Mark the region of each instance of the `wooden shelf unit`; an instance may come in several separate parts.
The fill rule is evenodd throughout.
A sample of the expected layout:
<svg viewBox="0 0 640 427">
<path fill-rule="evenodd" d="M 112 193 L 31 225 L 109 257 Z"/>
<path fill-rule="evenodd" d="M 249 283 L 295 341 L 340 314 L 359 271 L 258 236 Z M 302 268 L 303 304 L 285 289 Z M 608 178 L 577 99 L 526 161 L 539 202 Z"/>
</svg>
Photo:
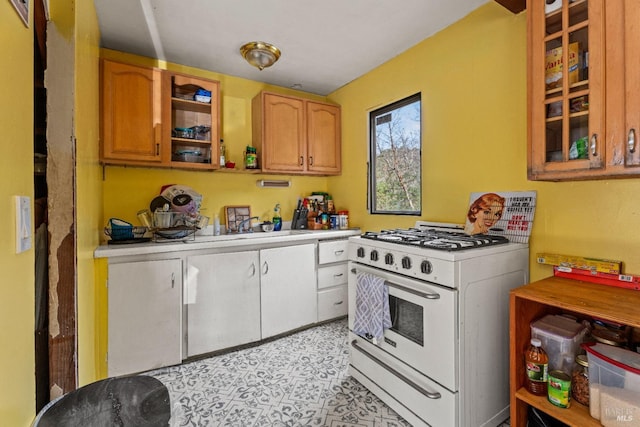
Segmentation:
<svg viewBox="0 0 640 427">
<path fill-rule="evenodd" d="M 569 409 L 560 408 L 548 402 L 546 396 L 536 396 L 530 393 L 524 388 L 525 382 L 524 352 L 528 346 L 531 336 L 530 323 L 548 314 L 568 313 L 582 319 L 596 318 L 640 328 L 640 292 L 632 290 L 556 277 L 551 277 L 512 290 L 510 294 L 510 365 L 511 427 L 525 427 L 527 423 L 527 414 L 529 406 L 535 407 L 571 427 L 583 427 L 600 426 L 600 422 L 589 415 L 589 408 L 572 401 Z"/>
</svg>

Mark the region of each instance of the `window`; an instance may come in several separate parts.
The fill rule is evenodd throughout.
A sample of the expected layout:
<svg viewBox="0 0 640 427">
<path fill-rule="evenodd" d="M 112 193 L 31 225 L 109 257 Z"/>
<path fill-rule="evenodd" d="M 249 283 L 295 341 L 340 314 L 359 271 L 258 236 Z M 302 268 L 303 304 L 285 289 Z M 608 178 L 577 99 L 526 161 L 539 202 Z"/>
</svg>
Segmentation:
<svg viewBox="0 0 640 427">
<path fill-rule="evenodd" d="M 419 93 L 371 112 L 369 118 L 370 122 L 369 179 L 369 209 L 371 213 L 380 214 L 394 214 L 421 215 L 421 95 Z"/>
</svg>

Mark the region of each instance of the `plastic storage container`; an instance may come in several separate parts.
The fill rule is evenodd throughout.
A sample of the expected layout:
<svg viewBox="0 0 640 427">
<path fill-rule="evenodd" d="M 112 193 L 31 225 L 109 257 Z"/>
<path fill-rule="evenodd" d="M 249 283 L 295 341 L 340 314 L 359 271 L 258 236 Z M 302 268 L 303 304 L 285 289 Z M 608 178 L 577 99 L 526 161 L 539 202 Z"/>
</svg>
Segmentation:
<svg viewBox="0 0 640 427">
<path fill-rule="evenodd" d="M 635 427 L 640 426 L 640 354 L 628 350 L 599 343 L 584 345 L 587 353 L 589 367 L 590 411 L 591 416 L 600 420 L 601 424 L 606 427 L 616 426 Z"/>
<path fill-rule="evenodd" d="M 549 358 L 549 371 L 556 370 L 560 370 L 566 373 L 571 373 L 575 365 L 575 358 L 579 351 L 582 342 L 588 331 L 585 326 L 570 318 L 558 315 L 548 315 L 531 323 L 531 337 L 540 339 L 543 347 L 547 353 Z"/>
</svg>

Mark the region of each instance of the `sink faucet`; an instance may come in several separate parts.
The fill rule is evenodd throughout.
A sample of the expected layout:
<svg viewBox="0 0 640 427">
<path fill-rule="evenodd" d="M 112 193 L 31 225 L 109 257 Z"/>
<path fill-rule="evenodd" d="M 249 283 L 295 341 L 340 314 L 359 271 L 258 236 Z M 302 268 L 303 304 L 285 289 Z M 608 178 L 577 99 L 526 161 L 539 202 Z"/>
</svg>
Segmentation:
<svg viewBox="0 0 640 427">
<path fill-rule="evenodd" d="M 243 220 L 238 224 L 238 233 L 243 233 L 243 229 L 245 225 L 246 223 L 247 225 L 247 232 L 253 232 L 253 230 L 250 224 L 251 221 L 259 218 L 258 216 L 254 216 Z"/>
</svg>

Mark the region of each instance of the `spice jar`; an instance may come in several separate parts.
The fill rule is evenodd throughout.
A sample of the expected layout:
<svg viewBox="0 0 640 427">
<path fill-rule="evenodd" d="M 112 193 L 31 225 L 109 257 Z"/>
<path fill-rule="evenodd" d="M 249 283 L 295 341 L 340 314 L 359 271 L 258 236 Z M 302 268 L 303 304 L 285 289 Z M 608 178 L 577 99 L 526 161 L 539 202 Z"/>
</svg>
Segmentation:
<svg viewBox="0 0 640 427">
<path fill-rule="evenodd" d="M 582 405 L 589 406 L 590 399 L 589 392 L 588 365 L 587 355 L 581 354 L 576 356 L 575 360 L 577 365 L 572 374 L 571 389 L 571 394 L 574 400 Z"/>
<path fill-rule="evenodd" d="M 246 147 L 245 158 L 245 168 L 248 169 L 257 169 L 258 167 L 257 156 L 257 151 L 255 147 L 248 146 Z"/>
</svg>

